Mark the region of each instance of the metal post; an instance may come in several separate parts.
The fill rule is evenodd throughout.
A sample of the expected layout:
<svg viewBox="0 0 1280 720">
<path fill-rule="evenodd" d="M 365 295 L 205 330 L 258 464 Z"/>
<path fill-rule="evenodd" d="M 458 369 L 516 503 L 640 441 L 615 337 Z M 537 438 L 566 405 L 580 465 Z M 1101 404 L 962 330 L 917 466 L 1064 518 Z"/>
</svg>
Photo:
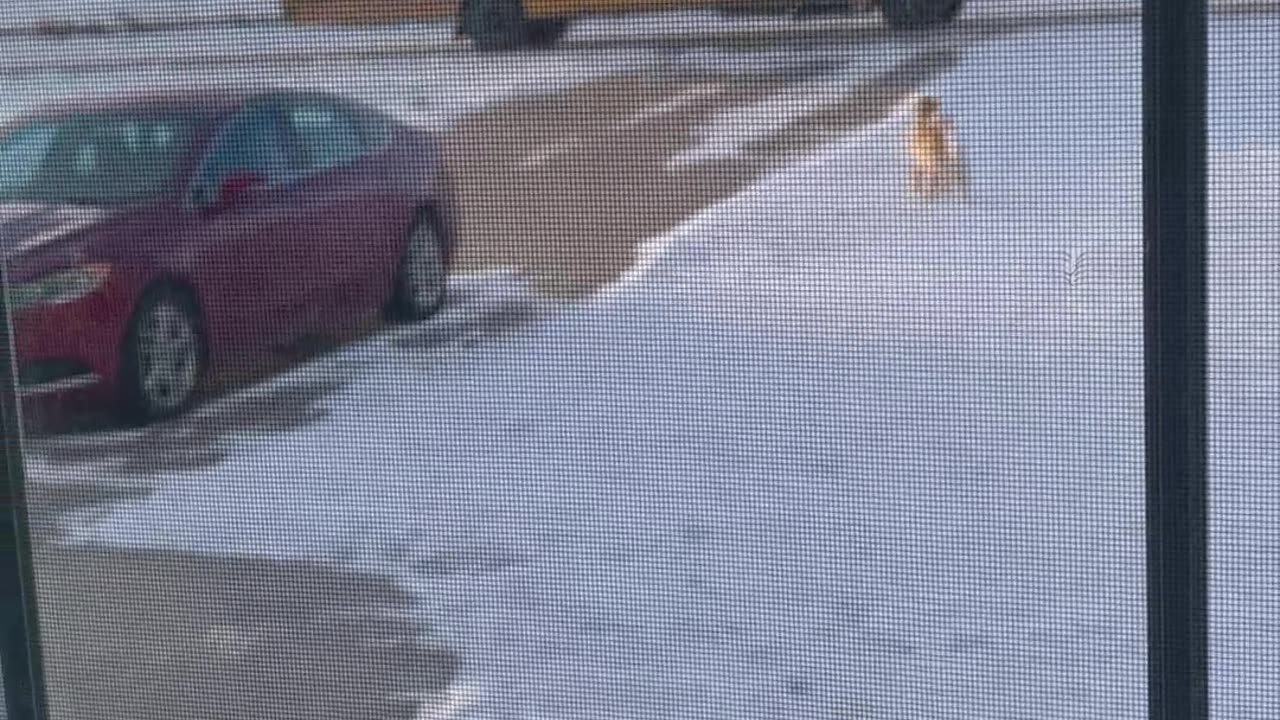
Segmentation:
<svg viewBox="0 0 1280 720">
<path fill-rule="evenodd" d="M 3 494 L 3 515 L 0 519 L 0 663 L 2 667 L 8 720 L 45 720 L 47 707 L 42 659 L 40 648 L 32 548 L 26 502 L 21 429 L 17 396 L 16 367 L 8 304 L 5 261 L 0 258 L 0 431 L 0 481 Z"/>
<path fill-rule="evenodd" d="M 1148 707 L 1151 720 L 1206 720 L 1209 716 L 1207 553 L 1207 261 L 1207 118 L 1207 0 L 1144 0 L 1144 250 L 1146 430 L 1146 496 L 1148 623 Z"/>
</svg>

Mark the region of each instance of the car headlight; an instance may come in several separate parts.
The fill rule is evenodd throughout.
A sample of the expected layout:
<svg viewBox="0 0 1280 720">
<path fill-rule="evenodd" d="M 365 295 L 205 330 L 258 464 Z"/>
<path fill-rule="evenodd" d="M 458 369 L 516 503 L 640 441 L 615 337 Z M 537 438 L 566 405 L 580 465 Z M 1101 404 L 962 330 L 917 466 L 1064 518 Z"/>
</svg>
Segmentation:
<svg viewBox="0 0 1280 720">
<path fill-rule="evenodd" d="M 103 264 L 92 264 L 72 269 L 55 272 L 30 282 L 12 286 L 10 293 L 10 303 L 15 312 L 32 306 L 62 304 L 79 299 L 93 292 L 103 285 L 111 273 L 111 266 Z"/>
</svg>

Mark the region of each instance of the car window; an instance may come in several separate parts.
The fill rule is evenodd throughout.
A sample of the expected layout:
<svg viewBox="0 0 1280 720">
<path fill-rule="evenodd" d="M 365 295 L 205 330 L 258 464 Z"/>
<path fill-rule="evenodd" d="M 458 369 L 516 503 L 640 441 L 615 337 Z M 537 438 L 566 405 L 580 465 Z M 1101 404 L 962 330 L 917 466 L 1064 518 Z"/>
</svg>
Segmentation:
<svg viewBox="0 0 1280 720">
<path fill-rule="evenodd" d="M 362 132 L 365 138 L 366 146 L 371 149 L 379 147 L 390 139 L 396 126 L 395 121 L 381 112 L 368 108 L 363 108 L 359 114 Z"/>
<path fill-rule="evenodd" d="M 267 186 L 276 186 L 290 179 L 294 172 L 294 163 L 289 153 L 287 139 L 278 114 L 273 108 L 255 108 L 239 115 L 226 125 L 201 164 L 193 185 L 192 198 L 198 204 L 208 204 L 214 201 L 224 180 L 234 175 L 248 173 L 258 176 Z"/>
<path fill-rule="evenodd" d="M 0 140 L 0 196 L 29 185 L 38 172 L 57 134 L 57 127 L 49 124 L 38 124 L 19 128 Z"/>
<path fill-rule="evenodd" d="M 288 110 L 288 123 L 298 144 L 304 165 L 309 171 L 321 171 L 348 163 L 359 157 L 364 149 L 364 142 L 357 119 L 335 104 L 321 101 L 298 103 Z"/>
<path fill-rule="evenodd" d="M 189 148 L 190 122 L 184 117 L 119 114 L 82 114 L 54 120 L 37 121 L 16 130 L 0 140 L 0 199 L 109 204 L 129 202 L 155 195 L 169 187 L 177 165 Z"/>
</svg>

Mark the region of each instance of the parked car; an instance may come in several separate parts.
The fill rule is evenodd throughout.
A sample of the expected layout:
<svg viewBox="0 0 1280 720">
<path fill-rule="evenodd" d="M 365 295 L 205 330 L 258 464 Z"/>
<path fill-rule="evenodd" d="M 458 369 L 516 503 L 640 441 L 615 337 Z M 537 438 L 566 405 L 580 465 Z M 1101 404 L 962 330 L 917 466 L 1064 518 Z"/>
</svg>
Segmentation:
<svg viewBox="0 0 1280 720">
<path fill-rule="evenodd" d="M 47 108 L 0 130 L 0 250 L 6 258 L 21 392 L 25 401 L 74 395 L 112 403 L 125 417 L 144 423 L 178 414 L 191 404 L 207 375 L 265 365 L 277 354 L 323 337 L 345 337 L 382 315 L 406 319 L 428 318 L 444 303 L 456 219 L 438 137 L 406 126 L 369 106 L 332 94 L 264 91 L 206 90 L 131 96 L 104 103 L 81 102 Z"/>
</svg>

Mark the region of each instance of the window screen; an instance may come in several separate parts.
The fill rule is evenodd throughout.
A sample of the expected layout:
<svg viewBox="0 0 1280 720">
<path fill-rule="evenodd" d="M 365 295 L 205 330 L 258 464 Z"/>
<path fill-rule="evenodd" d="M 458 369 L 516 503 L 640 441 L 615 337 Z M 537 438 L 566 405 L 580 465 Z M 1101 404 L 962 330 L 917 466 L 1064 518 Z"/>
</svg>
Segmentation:
<svg viewBox="0 0 1280 720">
<path fill-rule="evenodd" d="M 1280 363 L 1280 313 L 1277 309 L 1279 252 L 1275 243 L 1280 225 L 1280 142 L 1274 119 L 1280 106 L 1276 17 L 1244 16 L 1210 26 L 1209 119 L 1209 388 L 1210 596 L 1211 700 L 1215 717 L 1267 717 L 1280 711 L 1280 686 L 1275 681 L 1280 663 L 1280 524 L 1280 493 L 1275 482 L 1280 458 L 1276 429 L 1280 426 Z"/>
<path fill-rule="evenodd" d="M 1142 12 L 1134 0 L 880 0 L 876 1 L 402 0 L 21 0 L 0 10 L 0 244 L 7 266 L 51 712 L 54 718 L 787 718 L 823 720 L 1144 717 L 1147 711 L 1143 405 Z M 1214 718 L 1279 717 L 1277 410 L 1278 21 L 1274 2 L 1211 2 L 1211 449 Z M 95 128 L 93 149 L 53 164 L 64 128 Z"/>
</svg>

